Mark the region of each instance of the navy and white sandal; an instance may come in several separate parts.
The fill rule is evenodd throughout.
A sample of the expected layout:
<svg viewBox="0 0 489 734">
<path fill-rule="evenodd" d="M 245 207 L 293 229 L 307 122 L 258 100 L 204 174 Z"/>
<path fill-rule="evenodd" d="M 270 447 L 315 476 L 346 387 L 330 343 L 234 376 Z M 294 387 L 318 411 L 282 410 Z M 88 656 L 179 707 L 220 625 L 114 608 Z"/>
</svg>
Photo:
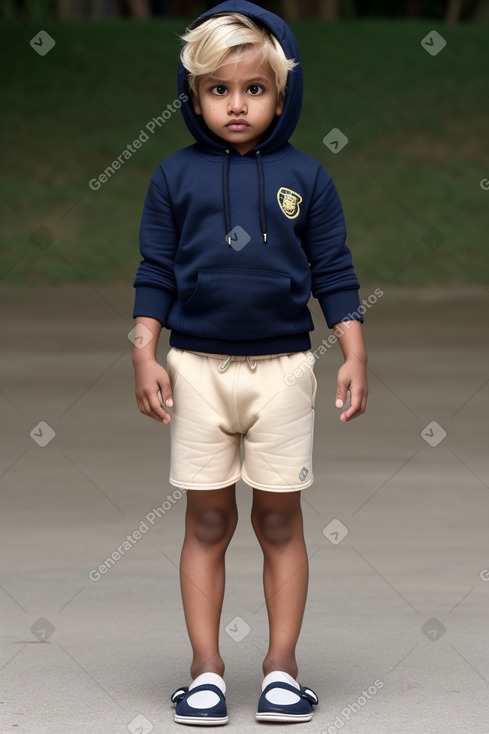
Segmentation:
<svg viewBox="0 0 489 734">
<path fill-rule="evenodd" d="M 175 705 L 175 722 L 190 725 L 216 726 L 228 723 L 228 718 L 225 694 L 226 689 L 224 681 L 221 677 L 213 673 L 204 673 L 197 677 L 189 687 L 185 686 L 178 689 L 171 695 L 171 700 Z"/>
<path fill-rule="evenodd" d="M 311 720 L 313 715 L 313 706 L 319 703 L 317 694 L 311 689 L 300 685 L 289 675 L 281 671 L 275 671 L 267 675 L 264 681 L 256 715 L 256 719 L 260 721 L 283 722 L 306 722 Z"/>
</svg>

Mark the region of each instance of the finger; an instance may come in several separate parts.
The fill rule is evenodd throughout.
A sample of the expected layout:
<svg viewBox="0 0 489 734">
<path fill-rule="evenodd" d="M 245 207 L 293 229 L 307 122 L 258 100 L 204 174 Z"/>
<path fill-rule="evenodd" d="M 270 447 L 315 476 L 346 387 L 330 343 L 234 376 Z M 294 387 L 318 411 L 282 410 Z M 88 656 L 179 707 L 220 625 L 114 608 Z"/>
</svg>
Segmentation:
<svg viewBox="0 0 489 734">
<path fill-rule="evenodd" d="M 166 411 L 162 405 L 161 397 L 159 391 L 157 396 L 151 396 L 149 399 L 149 404 L 152 416 L 152 417 L 157 416 L 160 422 L 169 423 L 171 419 L 169 414 Z"/>
<path fill-rule="evenodd" d="M 167 411 L 167 408 L 173 407 L 173 401 L 171 395 L 171 390 L 168 396 L 167 392 L 166 401 L 163 397 L 160 389 L 157 394 L 159 405 L 158 411 L 161 408 L 163 412 L 163 422 L 170 423 L 171 417 Z"/>
<path fill-rule="evenodd" d="M 350 404 L 350 408 L 346 411 L 341 414 L 340 418 L 344 423 L 364 413 L 366 408 L 366 396 L 363 390 L 353 390 L 351 393 Z"/>
<path fill-rule="evenodd" d="M 159 402 L 152 405 L 150 398 L 145 398 L 138 400 L 138 406 L 141 413 L 146 416 L 158 421 L 162 423 L 167 423 L 170 421 L 170 417 L 162 408 Z"/>
<path fill-rule="evenodd" d="M 342 384 L 338 382 L 337 385 L 335 401 L 335 406 L 338 408 L 342 408 L 347 400 L 347 384 Z"/>
<path fill-rule="evenodd" d="M 358 413 L 358 415 L 363 415 L 366 411 L 367 406 L 368 388 L 365 388 L 367 389 L 361 391 L 361 400 L 360 407 Z"/>
<path fill-rule="evenodd" d="M 170 408 L 173 407 L 173 400 L 171 388 L 168 383 L 164 385 L 158 392 L 158 397 L 162 405 Z"/>
</svg>

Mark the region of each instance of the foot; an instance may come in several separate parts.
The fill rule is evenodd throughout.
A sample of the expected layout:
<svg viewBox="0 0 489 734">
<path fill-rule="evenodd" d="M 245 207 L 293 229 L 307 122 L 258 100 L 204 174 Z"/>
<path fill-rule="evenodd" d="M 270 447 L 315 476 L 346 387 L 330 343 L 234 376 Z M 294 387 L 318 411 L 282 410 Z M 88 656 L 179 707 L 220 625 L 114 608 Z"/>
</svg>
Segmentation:
<svg viewBox="0 0 489 734">
<path fill-rule="evenodd" d="M 315 692 L 308 688 L 302 686 L 291 676 L 287 673 L 282 671 L 273 671 L 264 678 L 262 685 L 262 693 L 259 700 L 256 719 L 260 721 L 301 722 L 309 721 L 313 715 L 312 705 L 318 705 L 318 698 Z"/>
<path fill-rule="evenodd" d="M 171 700 L 175 705 L 175 722 L 184 724 L 209 726 L 226 724 L 228 720 L 226 701 L 225 696 L 226 686 L 222 677 L 214 673 L 203 673 L 193 680 L 189 687 L 183 687 L 176 690 L 171 696 Z"/>
</svg>

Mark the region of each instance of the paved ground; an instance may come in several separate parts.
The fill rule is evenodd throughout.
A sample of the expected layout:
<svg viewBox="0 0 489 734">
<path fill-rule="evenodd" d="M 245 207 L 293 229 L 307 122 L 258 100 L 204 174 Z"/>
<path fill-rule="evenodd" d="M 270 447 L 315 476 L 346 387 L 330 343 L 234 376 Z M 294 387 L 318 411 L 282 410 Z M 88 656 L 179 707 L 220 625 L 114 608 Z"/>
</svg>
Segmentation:
<svg viewBox="0 0 489 734">
<path fill-rule="evenodd" d="M 368 414 L 350 424 L 340 424 L 333 404 L 335 371 L 340 362 L 337 348 L 321 358 L 316 367 L 319 385 L 315 447 L 315 484 L 302 495 L 311 571 L 309 598 L 299 649 L 300 681 L 316 689 L 321 701 L 312 723 L 298 725 L 301 732 L 367 734 L 489 733 L 489 593 L 488 346 L 488 292 L 477 286 L 468 290 L 386 292 L 369 311 L 365 331 L 370 354 L 370 398 Z M 185 503 L 168 483 L 169 430 L 138 414 L 134 400 L 130 348 L 132 291 L 84 286 L 47 291 L 2 291 L 0 511 L 0 712 L 1 732 L 107 734 L 183 731 L 174 721 L 168 694 L 188 681 L 189 647 L 182 616 L 177 571 Z M 268 624 L 261 589 L 261 555 L 249 523 L 250 493 L 246 485 L 239 484 L 240 524 L 227 555 L 228 584 L 222 619 L 221 647 L 226 663 L 231 733 L 264 731 L 269 725 L 254 723 Z M 131 539 L 116 565 L 103 575 L 91 574 L 129 535 Z M 317 316 L 314 346 L 330 333 Z M 273 731 L 291 731 L 290 726 L 276 725 Z M 161 517 L 150 521 L 159 506 Z"/>
</svg>

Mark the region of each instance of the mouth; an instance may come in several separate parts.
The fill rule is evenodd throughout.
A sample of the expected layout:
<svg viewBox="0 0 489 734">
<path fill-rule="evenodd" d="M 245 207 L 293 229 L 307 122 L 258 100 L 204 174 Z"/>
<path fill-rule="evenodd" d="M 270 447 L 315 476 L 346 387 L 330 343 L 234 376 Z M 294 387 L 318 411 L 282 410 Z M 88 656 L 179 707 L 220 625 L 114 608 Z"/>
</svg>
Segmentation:
<svg viewBox="0 0 489 734">
<path fill-rule="evenodd" d="M 236 131 L 242 131 L 246 129 L 249 125 L 245 120 L 238 119 L 236 120 L 231 120 L 228 124 L 227 122 L 226 127 L 231 130 Z"/>
</svg>

